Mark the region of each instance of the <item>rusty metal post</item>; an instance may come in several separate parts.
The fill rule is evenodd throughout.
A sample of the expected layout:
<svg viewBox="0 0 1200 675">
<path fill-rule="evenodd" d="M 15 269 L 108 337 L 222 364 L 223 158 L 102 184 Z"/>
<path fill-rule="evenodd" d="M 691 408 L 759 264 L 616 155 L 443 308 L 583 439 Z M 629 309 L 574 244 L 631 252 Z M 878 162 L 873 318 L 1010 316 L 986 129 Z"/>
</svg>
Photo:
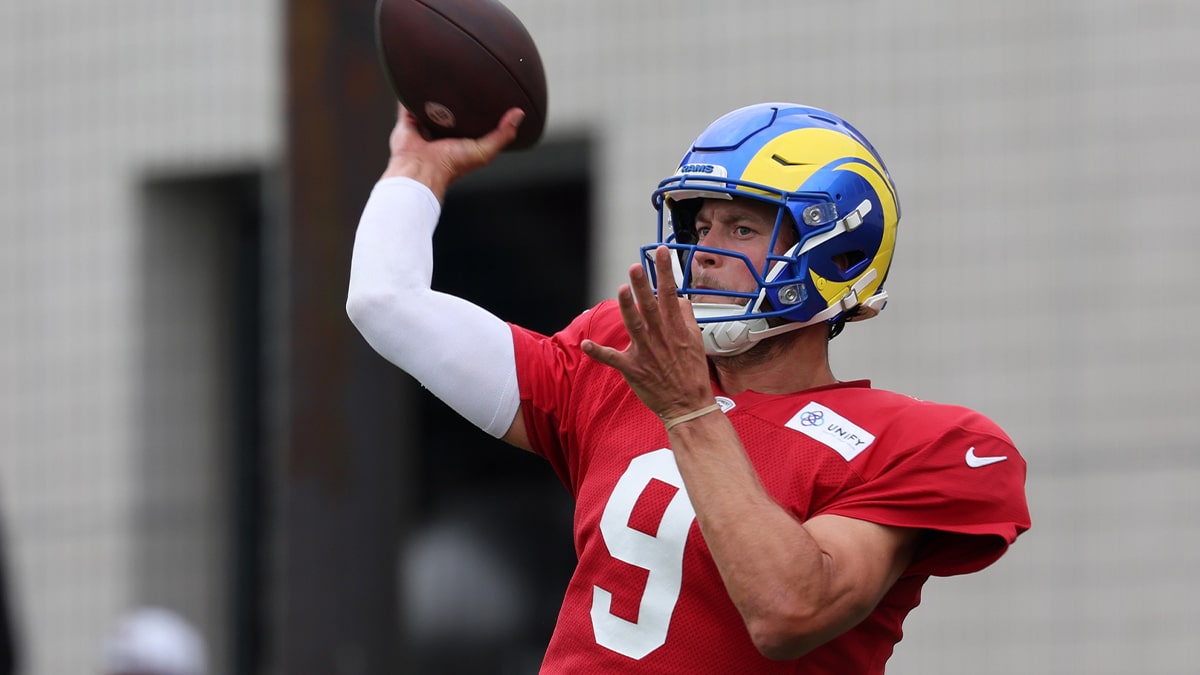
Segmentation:
<svg viewBox="0 0 1200 675">
<path fill-rule="evenodd" d="M 372 352 L 349 323 L 344 308 L 353 235 L 361 207 L 386 161 L 386 137 L 394 119 L 394 101 L 376 59 L 373 28 L 374 0 L 305 0 L 286 3 L 287 145 L 286 183 L 287 349 L 284 372 L 286 402 L 271 522 L 277 537 L 276 554 L 267 586 L 273 604 L 268 661 L 270 672 L 291 675 L 401 673 L 396 584 L 396 549 L 404 502 L 403 463 L 406 456 L 408 386 L 403 375 Z"/>
</svg>

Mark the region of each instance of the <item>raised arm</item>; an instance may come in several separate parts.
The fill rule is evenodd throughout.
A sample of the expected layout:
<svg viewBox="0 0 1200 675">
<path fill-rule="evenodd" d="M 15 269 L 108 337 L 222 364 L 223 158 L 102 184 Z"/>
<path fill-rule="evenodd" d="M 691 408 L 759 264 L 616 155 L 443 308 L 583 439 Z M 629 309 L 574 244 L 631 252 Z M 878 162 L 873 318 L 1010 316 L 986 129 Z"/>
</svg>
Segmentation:
<svg viewBox="0 0 1200 675">
<path fill-rule="evenodd" d="M 513 345 L 509 326 L 486 310 L 461 299 L 431 290 L 433 263 L 432 239 L 446 190 L 453 181 L 491 162 L 514 137 L 523 114 L 515 109 L 508 112 L 495 130 L 480 139 L 444 139 L 431 142 L 422 136 L 415 118 L 402 107 L 389 140 L 390 157 L 387 168 L 372 192 L 361 217 L 355 241 L 346 311 L 361 334 L 376 351 L 412 376 L 459 413 L 486 432 L 529 450 L 519 405 Z"/>
</svg>

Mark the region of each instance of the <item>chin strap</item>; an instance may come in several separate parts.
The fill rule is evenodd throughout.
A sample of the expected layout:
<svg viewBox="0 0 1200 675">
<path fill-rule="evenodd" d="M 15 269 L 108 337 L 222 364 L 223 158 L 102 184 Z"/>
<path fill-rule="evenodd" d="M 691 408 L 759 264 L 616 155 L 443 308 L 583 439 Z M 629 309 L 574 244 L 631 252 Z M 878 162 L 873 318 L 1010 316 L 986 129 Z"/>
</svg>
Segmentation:
<svg viewBox="0 0 1200 675">
<path fill-rule="evenodd" d="M 880 290 L 866 300 L 860 300 L 859 295 L 878 275 L 877 270 L 872 268 L 852 285 L 840 299 L 804 322 L 788 322 L 772 327 L 766 318 L 734 319 L 700 324 L 706 352 L 709 356 L 731 356 L 744 353 L 761 340 L 819 323 L 826 322 L 841 314 L 858 307 L 859 315 L 848 320 L 861 320 L 875 316 L 887 301 L 887 291 Z M 718 303 L 693 303 L 693 313 L 697 319 L 709 319 L 727 316 L 734 305 Z"/>
<path fill-rule="evenodd" d="M 704 344 L 706 353 L 711 356 L 730 356 L 742 353 L 751 348 L 757 340 L 751 337 L 752 332 L 761 332 L 769 329 L 767 321 L 761 318 L 751 318 L 709 322 L 700 324 Z M 697 319 L 728 316 L 730 309 L 739 306 L 719 303 L 692 303 L 692 310 Z M 786 328 L 793 324 L 785 324 Z"/>
</svg>

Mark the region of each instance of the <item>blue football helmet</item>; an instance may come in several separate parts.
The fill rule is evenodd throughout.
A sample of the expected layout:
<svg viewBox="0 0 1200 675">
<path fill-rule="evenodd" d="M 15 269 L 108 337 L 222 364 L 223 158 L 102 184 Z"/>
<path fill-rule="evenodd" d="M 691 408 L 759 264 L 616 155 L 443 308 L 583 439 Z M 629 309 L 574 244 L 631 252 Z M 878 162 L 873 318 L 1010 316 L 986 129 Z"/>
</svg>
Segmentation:
<svg viewBox="0 0 1200 675">
<path fill-rule="evenodd" d="M 900 209 L 895 187 L 880 156 L 865 137 L 841 118 L 820 109 L 789 103 L 764 103 L 732 111 L 711 124 L 695 141 L 673 176 L 662 181 L 652 197 L 658 213 L 658 242 L 642 247 L 643 262 L 657 290 L 652 251 L 662 244 L 676 251 L 675 281 L 682 295 L 732 296 L 736 304 L 692 303 L 709 355 L 739 355 L 764 338 L 817 323 L 828 324 L 832 338 L 847 322 L 874 317 L 887 301 L 882 286 L 892 260 Z M 770 254 L 759 270 L 741 253 L 700 245 L 694 220 L 703 199 L 750 199 L 778 206 L 772 244 L 785 234 L 796 243 L 780 255 Z M 728 262 L 747 265 L 757 282 L 757 288 L 744 292 L 692 287 L 693 259 L 698 252 L 726 256 Z"/>
</svg>

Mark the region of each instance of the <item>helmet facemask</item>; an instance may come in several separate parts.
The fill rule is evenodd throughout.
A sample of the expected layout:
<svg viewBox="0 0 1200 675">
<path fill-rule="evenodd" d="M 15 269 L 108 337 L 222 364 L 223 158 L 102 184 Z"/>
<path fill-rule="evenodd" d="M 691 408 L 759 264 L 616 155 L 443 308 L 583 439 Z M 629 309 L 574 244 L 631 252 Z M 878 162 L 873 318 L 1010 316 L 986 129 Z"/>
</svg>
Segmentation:
<svg viewBox="0 0 1200 675">
<path fill-rule="evenodd" d="M 829 243 L 846 228 L 846 219 L 838 220 L 836 206 L 825 194 L 793 194 L 774 197 L 732 195 L 722 191 L 694 197 L 678 200 L 671 198 L 672 188 L 669 184 L 655 193 L 659 216 L 659 243 L 642 247 L 643 263 L 656 289 L 658 284 L 653 261 L 656 246 L 665 245 L 675 253 L 672 259 L 675 284 L 680 295 L 692 298 L 725 297 L 727 302 L 693 300 L 692 308 L 705 336 L 706 351 L 711 355 L 731 356 L 745 352 L 762 339 L 825 321 L 858 305 L 850 302 L 847 307 L 811 309 L 813 302 L 823 301 L 808 270 L 814 265 L 823 269 L 819 279 L 844 277 L 866 262 L 862 252 L 849 252 L 834 256 L 828 252 L 835 247 Z M 696 233 L 695 217 L 705 199 L 750 199 L 777 206 L 774 225 L 764 262 L 758 267 L 745 253 L 702 245 Z M 697 254 L 724 257 L 725 264 L 742 265 L 754 280 L 754 288 L 740 290 L 714 287 L 695 261 Z M 797 211 L 806 224 L 803 228 L 796 228 L 794 215 Z M 687 185 L 686 177 L 677 184 Z M 850 263 L 837 263 L 839 258 Z"/>
</svg>

